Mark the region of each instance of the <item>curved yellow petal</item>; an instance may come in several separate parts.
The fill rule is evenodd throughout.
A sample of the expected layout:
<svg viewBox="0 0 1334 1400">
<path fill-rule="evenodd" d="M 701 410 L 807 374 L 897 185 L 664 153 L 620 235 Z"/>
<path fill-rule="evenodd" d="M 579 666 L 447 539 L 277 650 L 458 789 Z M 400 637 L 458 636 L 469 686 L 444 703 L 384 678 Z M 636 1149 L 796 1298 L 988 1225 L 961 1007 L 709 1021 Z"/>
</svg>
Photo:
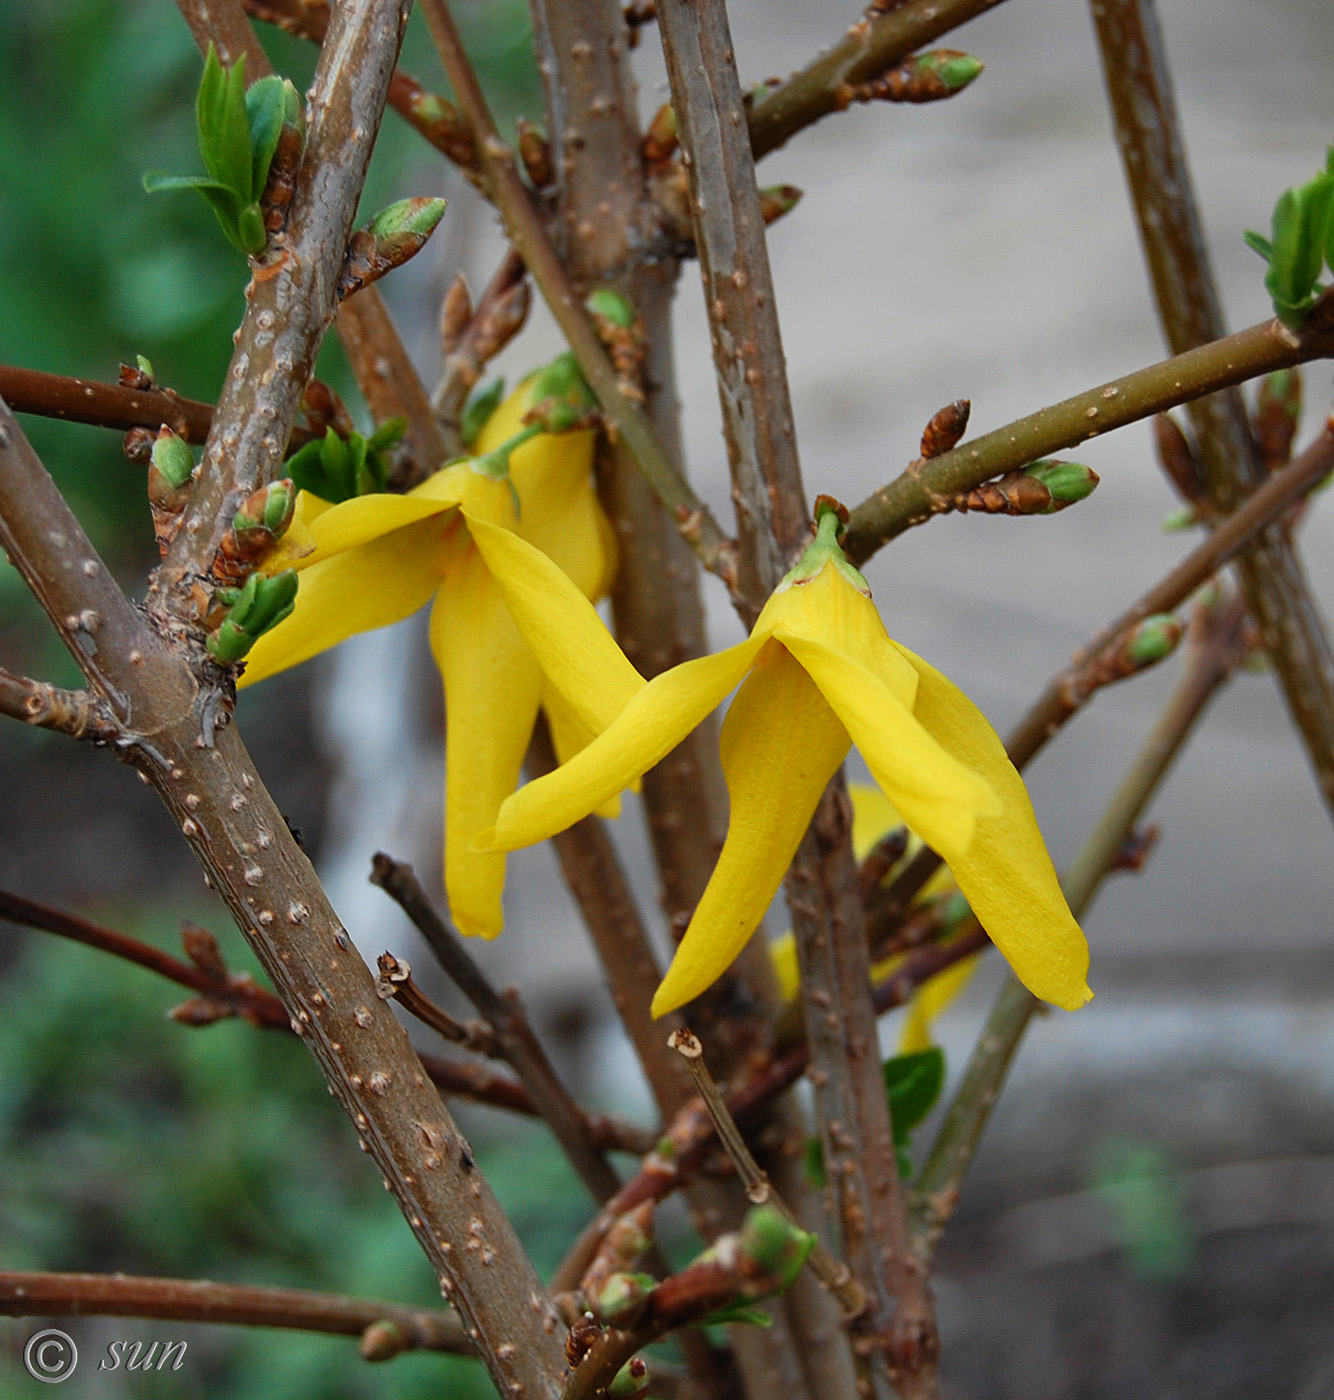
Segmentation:
<svg viewBox="0 0 1334 1400">
<path fill-rule="evenodd" d="M 879 787 L 863 783 L 849 783 L 848 788 L 853 810 L 852 838 L 854 853 L 859 861 L 864 860 L 878 842 L 892 831 L 906 824 L 894 805 Z"/>
<path fill-rule="evenodd" d="M 800 989 L 800 975 L 793 932 L 789 930 L 769 944 L 770 959 L 780 996 L 783 1002 L 793 1001 Z"/>
<path fill-rule="evenodd" d="M 440 514 L 452 506 L 425 497 L 376 493 L 349 499 L 331 507 L 319 515 L 310 525 L 310 533 L 315 543 L 317 560 L 356 548 L 406 526 Z"/>
<path fill-rule="evenodd" d="M 968 850 L 979 816 L 1000 814 L 1001 801 L 985 779 L 968 768 L 934 738 L 916 717 L 902 705 L 890 687 L 857 660 L 816 641 L 791 636 L 785 643 L 809 673 L 849 732 L 875 778 L 912 829 L 944 856 Z"/>
<path fill-rule="evenodd" d="M 541 692 L 541 705 L 546 716 L 558 765 L 566 763 L 590 743 L 597 736 L 583 724 L 570 706 L 544 677 Z M 620 816 L 621 806 L 619 793 L 595 809 L 598 816 L 612 821 Z"/>
<path fill-rule="evenodd" d="M 855 658 L 891 690 L 903 706 L 912 710 L 918 680 L 914 669 L 896 649 L 870 596 L 851 582 L 831 560 L 815 576 L 779 586 L 766 605 L 754 630 L 759 631 L 762 625 L 782 641 L 790 637 L 809 640 Z"/>
<path fill-rule="evenodd" d="M 503 594 L 510 613 L 549 682 L 570 705 L 584 726 L 594 734 L 602 733 L 646 683 L 625 656 L 583 593 L 549 557 L 513 532 L 475 519 L 465 506 L 470 532 Z"/>
<path fill-rule="evenodd" d="M 670 752 L 738 684 L 762 644 L 752 638 L 722 652 L 686 662 L 654 678 L 631 699 L 612 724 L 596 740 L 559 769 L 525 786 L 503 804 L 494 830 L 478 837 L 478 844 L 493 850 L 511 850 L 543 840 L 572 824 L 627 787 Z"/>
<path fill-rule="evenodd" d="M 245 687 L 302 662 L 360 632 L 388 625 L 412 614 L 429 600 L 439 581 L 447 524 L 435 518 L 403 528 L 359 548 L 324 559 L 302 571 L 293 613 L 278 626 L 260 637 L 246 658 L 246 669 L 237 686 Z"/>
<path fill-rule="evenodd" d="M 805 671 L 777 642 L 768 642 L 728 711 L 721 735 L 721 755 L 730 798 L 729 828 L 718 863 L 651 1005 L 652 1015 L 661 1016 L 699 995 L 729 967 L 758 925 L 783 878 L 827 784 L 851 745 L 848 734 Z"/>
<path fill-rule="evenodd" d="M 894 643 L 920 675 L 916 714 L 928 731 L 989 782 L 1004 803 L 1003 815 L 981 819 L 971 849 L 953 856 L 936 847 L 946 859 L 961 890 L 980 922 L 1022 982 L 1038 997 L 1073 1011 L 1093 995 L 1087 985 L 1088 947 L 1062 893 L 1023 782 L 993 728 L 967 696 L 921 658 Z"/>
<path fill-rule="evenodd" d="M 516 789 L 539 704 L 540 670 L 516 629 L 481 555 L 470 542 L 453 551 L 431 617 L 431 645 L 444 682 L 446 714 L 445 885 L 453 918 L 463 934 L 495 937 L 503 925 L 504 856 L 476 851 L 471 844 L 476 834 L 493 823 L 503 801 Z"/>
</svg>

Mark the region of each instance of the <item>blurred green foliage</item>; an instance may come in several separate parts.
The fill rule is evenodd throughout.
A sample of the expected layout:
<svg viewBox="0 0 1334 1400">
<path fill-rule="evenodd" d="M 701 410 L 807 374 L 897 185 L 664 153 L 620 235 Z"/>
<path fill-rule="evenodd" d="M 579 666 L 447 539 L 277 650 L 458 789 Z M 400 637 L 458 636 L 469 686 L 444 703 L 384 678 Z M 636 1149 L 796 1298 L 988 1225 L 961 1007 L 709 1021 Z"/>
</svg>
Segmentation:
<svg viewBox="0 0 1334 1400">
<path fill-rule="evenodd" d="M 442 1304 L 432 1272 L 300 1041 L 233 1021 L 197 1031 L 163 1018 L 164 1010 L 190 995 L 130 965 L 54 938 L 31 936 L 0 990 L 0 1151 L 5 1189 L 0 1195 L 0 1268 L 119 1271 L 326 1290 L 434 1307 Z M 116 1320 L 114 1335 L 128 1339 L 189 1337 L 190 1354 L 172 1393 L 240 1397 L 484 1397 L 494 1393 L 481 1367 L 461 1358 L 410 1355 L 376 1367 L 360 1361 L 354 1340 L 281 1332 Z M 509 1125 L 504 1135 L 471 1134 L 478 1158 L 544 1274 L 552 1269 L 588 1209 L 584 1192 L 544 1132 L 532 1125 Z M 0 1346 L 0 1393 L 23 1393 L 15 1349 Z M 0 1331 L 19 1346 L 33 1327 L 20 1318 Z"/>
</svg>

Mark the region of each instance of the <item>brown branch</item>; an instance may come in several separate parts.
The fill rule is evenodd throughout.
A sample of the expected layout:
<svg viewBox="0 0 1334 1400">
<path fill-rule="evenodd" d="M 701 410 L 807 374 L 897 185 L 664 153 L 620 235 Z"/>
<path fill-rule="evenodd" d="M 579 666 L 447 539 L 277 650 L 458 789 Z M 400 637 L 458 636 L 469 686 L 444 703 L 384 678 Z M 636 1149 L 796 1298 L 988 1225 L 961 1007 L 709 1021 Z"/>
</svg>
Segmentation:
<svg viewBox="0 0 1334 1400">
<path fill-rule="evenodd" d="M 561 1368 L 560 1348 L 546 1328 L 551 1316 L 536 1273 L 392 1012 L 375 994 L 373 980 L 356 952 L 212 690 L 199 692 L 187 665 L 172 654 L 117 588 L 8 411 L 0 405 L 0 540 L 91 680 L 127 728 L 117 747 L 153 784 L 252 948 L 391 1190 L 448 1296 L 475 1334 L 488 1371 L 502 1389 L 518 1383 L 536 1400 L 549 1395 Z"/>
<path fill-rule="evenodd" d="M 457 937 L 426 898 L 409 865 L 378 852 L 374 857 L 371 880 L 395 900 L 428 943 L 441 966 L 494 1031 L 498 1048 L 518 1075 L 580 1177 L 599 1203 L 615 1195 L 620 1186 L 619 1179 L 594 1144 L 582 1113 L 561 1082 L 534 1033 L 516 993 L 511 989 L 505 996 L 495 990 Z"/>
<path fill-rule="evenodd" d="M 380 955 L 377 961 L 379 976 L 376 988 L 384 999 L 396 1001 L 408 1013 L 451 1043 L 491 1058 L 504 1058 L 492 1025 L 483 1021 L 462 1022 L 434 1004 L 421 990 L 413 979 L 410 963 L 387 952 Z"/>
<path fill-rule="evenodd" d="M 576 358 L 604 414 L 626 443 L 705 566 L 727 579 L 731 572 L 731 543 L 680 472 L 642 411 L 621 392 L 616 372 L 574 290 L 516 168 L 513 151 L 501 141 L 445 0 L 423 0 L 422 7 L 454 90 L 477 139 L 487 192 L 500 210 L 510 234 Z"/>
<path fill-rule="evenodd" d="M 317 353 L 336 308 L 337 280 L 406 19 L 408 0 L 360 0 L 335 12 L 308 99 L 311 122 L 285 230 L 255 262 L 246 309 L 192 495 L 187 519 L 162 568 L 159 588 L 172 609 L 191 619 L 199 604 L 191 590 L 191 575 L 206 574 L 237 505 L 259 486 L 274 478 Z M 344 304 L 354 310 L 348 352 L 374 410 L 392 395 L 397 412 L 406 410 L 411 432 L 436 434 L 427 398 L 399 349 L 373 288 Z M 222 4 L 177 0 L 201 48 L 213 39 L 225 63 L 246 51 L 252 81 L 269 69 L 238 0 Z M 444 447 L 423 446 L 427 461 L 441 461 Z M 401 402 L 399 391 L 410 391 L 415 380 L 417 402 Z"/>
<path fill-rule="evenodd" d="M 1186 673 L 1062 883 L 1075 917 L 1083 915 L 1161 782 L 1208 702 L 1251 649 L 1245 637 L 1244 611 L 1235 601 L 1220 607 L 1197 609 Z M 1042 1004 L 1009 972 L 981 1034 L 927 1160 L 915 1184 L 911 1205 L 914 1250 L 925 1266 L 958 1200 L 959 1190 L 1025 1030 Z"/>
<path fill-rule="evenodd" d="M 1180 132 L 1162 38 L 1154 8 L 1147 0 L 1093 0 L 1092 6 L 1117 133 L 1161 321 L 1170 348 L 1178 353 L 1220 338 L 1224 328 Z M 1238 574 L 1293 719 L 1306 747 L 1327 807 L 1334 816 L 1334 649 L 1291 540 L 1276 527 L 1250 543 L 1238 561 Z M 1190 411 L 1209 500 L 1215 511 L 1229 511 L 1266 476 L 1240 394 L 1234 391 L 1191 402 Z"/>
<path fill-rule="evenodd" d="M 1086 391 L 960 445 L 937 457 L 913 463 L 902 475 L 876 491 L 852 511 L 845 546 L 850 557 L 860 563 L 905 530 L 932 517 L 941 500 L 969 490 L 1000 474 L 1191 400 L 1275 370 L 1334 354 L 1334 340 L 1326 331 L 1295 337 L 1276 321 L 1268 321 Z"/>
<path fill-rule="evenodd" d="M 750 621 L 791 564 L 790 556 L 809 539 L 808 511 L 798 461 L 792 411 L 759 196 L 725 8 L 720 0 L 660 0 L 657 9 L 676 120 L 687 161 L 696 247 L 700 261 L 734 497 L 738 513 L 738 592 L 744 599 Z"/>
<path fill-rule="evenodd" d="M 72 691 L 11 674 L 0 667 L 0 712 L 23 722 L 103 745 L 115 742 L 122 732 L 104 701 L 85 691 Z"/>
<path fill-rule="evenodd" d="M 300 1290 L 163 1278 L 97 1274 L 0 1271 L 0 1315 L 16 1317 L 111 1316 L 278 1328 L 337 1335 L 361 1335 L 367 1360 L 382 1360 L 412 1349 L 475 1356 L 475 1349 L 455 1314 L 360 1298 Z M 370 1346 L 379 1340 L 379 1354 L 366 1355 Z"/>
<path fill-rule="evenodd" d="M 0 393 L 13 411 L 123 430 L 139 427 L 155 430 L 164 423 L 188 442 L 198 444 L 205 441 L 213 415 L 213 405 L 183 398 L 170 389 L 139 389 L 0 364 Z"/>
<path fill-rule="evenodd" d="M 756 100 L 749 112 L 750 139 L 756 160 L 784 144 L 792 135 L 831 113 L 846 108 L 852 99 L 851 88 L 870 82 L 916 50 L 998 4 L 1001 0 L 915 0 L 857 19 L 838 43 Z"/>
</svg>

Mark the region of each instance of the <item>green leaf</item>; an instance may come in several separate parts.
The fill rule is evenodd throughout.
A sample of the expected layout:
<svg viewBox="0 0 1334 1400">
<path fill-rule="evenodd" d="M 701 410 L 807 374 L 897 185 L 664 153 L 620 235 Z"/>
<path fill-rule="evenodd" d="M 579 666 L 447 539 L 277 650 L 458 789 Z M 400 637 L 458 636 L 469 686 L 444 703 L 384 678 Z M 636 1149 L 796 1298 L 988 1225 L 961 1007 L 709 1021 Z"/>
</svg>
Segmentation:
<svg viewBox="0 0 1334 1400">
<path fill-rule="evenodd" d="M 318 440 L 312 440 L 304 445 L 286 461 L 284 470 L 298 488 L 325 500 L 329 500 L 322 460 L 323 443 Z"/>
<path fill-rule="evenodd" d="M 1271 260 L 1273 253 L 1273 246 L 1270 240 L 1255 231 L 1248 230 L 1243 233 L 1243 238 L 1247 245 L 1262 256 L 1267 261 Z"/>
<path fill-rule="evenodd" d="M 498 377 L 475 391 L 469 398 L 462 414 L 460 426 L 462 438 L 466 449 L 472 451 L 485 426 L 503 398 L 505 383 L 504 377 Z"/>
<path fill-rule="evenodd" d="M 736 1323 L 740 1323 L 768 1327 L 772 1327 L 772 1317 L 764 1310 L 745 1303 L 736 1303 L 721 1308 L 710 1314 L 697 1325 L 702 1326 Z"/>
<path fill-rule="evenodd" d="M 385 420 L 367 439 L 368 446 L 375 452 L 385 451 L 395 446 L 403 440 L 409 426 L 407 417 L 398 416 Z"/>
<path fill-rule="evenodd" d="M 142 178 L 142 185 L 146 192 L 151 193 L 175 190 L 196 190 L 202 193 L 206 191 L 220 192 L 232 198 L 239 210 L 239 201 L 235 201 L 234 193 L 230 188 L 204 175 L 172 175 L 158 171 L 145 172 Z"/>
<path fill-rule="evenodd" d="M 267 235 L 262 212 L 258 204 L 250 203 L 241 209 L 238 221 L 238 235 L 235 241 L 240 249 L 250 255 L 257 255 L 263 252 L 267 244 Z"/>
<path fill-rule="evenodd" d="M 906 1146 L 912 1130 L 922 1122 L 935 1104 L 943 1088 L 945 1068 L 944 1053 L 938 1046 L 924 1050 L 895 1056 L 884 1062 L 883 1072 L 893 1125 L 896 1146 Z"/>
<path fill-rule="evenodd" d="M 210 49 L 213 73 L 208 61 L 197 101 L 197 121 L 200 150 L 208 173 L 216 180 L 235 191 L 242 205 L 251 201 L 252 151 L 249 120 L 246 113 L 244 56 L 229 70 L 222 69 L 215 51 Z"/>
<path fill-rule="evenodd" d="M 283 80 L 275 76 L 267 76 L 254 83 L 245 95 L 245 100 L 252 154 L 250 196 L 255 202 L 260 199 L 267 183 L 269 169 L 281 134 L 287 104 Z"/>
</svg>

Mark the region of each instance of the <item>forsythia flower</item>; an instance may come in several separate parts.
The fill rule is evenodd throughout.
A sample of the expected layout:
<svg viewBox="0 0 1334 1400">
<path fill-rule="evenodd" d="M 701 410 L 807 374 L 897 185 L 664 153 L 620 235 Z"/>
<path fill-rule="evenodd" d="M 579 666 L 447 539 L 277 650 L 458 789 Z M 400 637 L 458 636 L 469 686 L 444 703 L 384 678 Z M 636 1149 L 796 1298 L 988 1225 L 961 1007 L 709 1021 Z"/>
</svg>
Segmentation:
<svg viewBox="0 0 1334 1400">
<path fill-rule="evenodd" d="M 472 849 L 472 838 L 494 822 L 502 800 L 514 791 L 540 706 L 546 709 L 558 755 L 565 758 L 593 737 L 547 683 L 510 617 L 496 576 L 508 571 L 526 574 L 535 569 L 547 586 L 595 599 L 605 593 L 615 569 L 615 541 L 590 485 L 594 432 L 549 433 L 522 426 L 524 415 L 545 390 L 542 374 L 525 382 L 491 417 L 477 445 L 479 457 L 450 464 L 408 494 L 366 494 L 332 506 L 302 492 L 293 528 L 263 566 L 269 571 L 293 567 L 301 571 L 294 613 L 252 647 L 241 684 L 248 685 L 303 661 L 359 632 L 397 622 L 433 598 L 429 640 L 444 683 L 446 710 L 445 879 L 453 919 L 464 933 L 492 937 L 501 929 L 505 857 Z M 590 716 L 601 727 L 612 718 L 596 708 Z"/>
<path fill-rule="evenodd" d="M 630 696 L 606 731 L 556 771 L 528 785 L 503 803 L 494 830 L 477 838 L 486 849 L 513 850 L 557 833 L 621 790 L 661 759 L 744 679 L 722 725 L 721 756 L 731 800 L 730 828 L 716 868 L 652 1005 L 660 1016 L 700 994 L 729 966 L 756 927 L 783 877 L 825 787 L 855 740 L 877 782 L 914 832 L 941 854 L 980 921 L 1024 983 L 1038 996 L 1072 1010 L 1087 1000 L 1087 945 L 1063 898 L 1023 784 L 990 725 L 972 703 L 944 677 L 887 635 L 863 579 L 837 547 L 838 515 L 826 505 L 818 514 L 816 540 L 768 601 L 747 640 L 716 655 L 687 662 L 644 684 L 587 610 L 579 645 L 572 647 L 575 619 L 561 623 L 562 652 L 575 654 L 559 684 L 572 701 L 582 685 L 603 699 L 617 692 Z M 542 663 L 555 682 L 560 655 Z"/>
</svg>

